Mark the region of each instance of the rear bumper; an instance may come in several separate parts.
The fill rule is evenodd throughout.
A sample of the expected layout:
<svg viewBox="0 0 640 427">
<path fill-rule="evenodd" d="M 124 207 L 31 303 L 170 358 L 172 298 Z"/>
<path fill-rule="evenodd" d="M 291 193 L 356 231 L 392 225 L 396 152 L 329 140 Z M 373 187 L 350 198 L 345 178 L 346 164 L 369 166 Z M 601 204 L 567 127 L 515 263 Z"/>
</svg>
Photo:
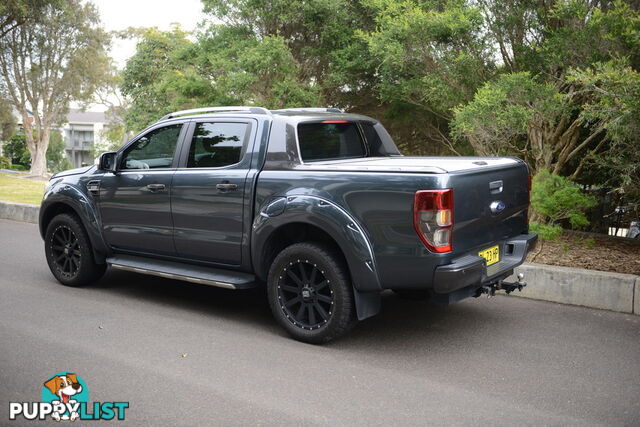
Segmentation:
<svg viewBox="0 0 640 427">
<path fill-rule="evenodd" d="M 501 258 L 500 262 L 487 267 L 484 258 L 470 254 L 454 259 L 452 263 L 437 267 L 435 271 L 433 288 L 436 293 L 445 294 L 470 286 L 480 286 L 485 283 L 490 283 L 505 278 L 513 273 L 513 269 L 523 263 L 529 251 L 535 247 L 538 236 L 532 233 L 515 236 L 499 243 Z"/>
</svg>

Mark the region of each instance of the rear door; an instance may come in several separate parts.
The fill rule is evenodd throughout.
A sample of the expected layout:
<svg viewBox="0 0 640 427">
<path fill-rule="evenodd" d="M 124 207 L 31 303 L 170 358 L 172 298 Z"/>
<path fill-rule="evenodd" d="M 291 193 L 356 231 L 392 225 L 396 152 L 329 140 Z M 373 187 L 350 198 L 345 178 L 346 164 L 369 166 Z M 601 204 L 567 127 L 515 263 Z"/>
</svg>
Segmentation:
<svg viewBox="0 0 640 427">
<path fill-rule="evenodd" d="M 177 255 L 184 258 L 235 266 L 240 265 L 243 239 L 243 219 L 247 178 L 251 165 L 251 146 L 255 138 L 257 121 L 249 118 L 243 119 L 221 118 L 195 120 L 192 124 L 183 148 L 179 167 L 173 178 L 171 202 L 174 227 L 174 239 Z"/>
<path fill-rule="evenodd" d="M 124 149 L 119 158 L 119 170 L 115 173 L 105 173 L 100 181 L 98 202 L 102 221 L 103 233 L 108 244 L 114 249 L 168 255 L 174 255 L 173 230 L 170 203 L 170 191 L 172 178 L 177 164 L 176 147 L 183 136 L 183 124 L 179 123 L 157 127 L 144 134 Z"/>
</svg>

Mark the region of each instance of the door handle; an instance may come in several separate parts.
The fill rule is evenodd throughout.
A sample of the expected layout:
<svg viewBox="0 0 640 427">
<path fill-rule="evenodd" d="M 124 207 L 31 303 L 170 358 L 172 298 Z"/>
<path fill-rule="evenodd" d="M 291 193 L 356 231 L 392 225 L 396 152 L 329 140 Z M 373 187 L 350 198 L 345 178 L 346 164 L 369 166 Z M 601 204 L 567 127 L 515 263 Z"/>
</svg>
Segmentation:
<svg viewBox="0 0 640 427">
<path fill-rule="evenodd" d="M 238 188 L 237 184 L 227 183 L 220 183 L 216 185 L 216 188 L 220 190 L 234 190 Z"/>
<path fill-rule="evenodd" d="M 146 188 L 152 191 L 160 191 L 165 189 L 165 184 L 150 184 L 146 186 Z"/>
</svg>

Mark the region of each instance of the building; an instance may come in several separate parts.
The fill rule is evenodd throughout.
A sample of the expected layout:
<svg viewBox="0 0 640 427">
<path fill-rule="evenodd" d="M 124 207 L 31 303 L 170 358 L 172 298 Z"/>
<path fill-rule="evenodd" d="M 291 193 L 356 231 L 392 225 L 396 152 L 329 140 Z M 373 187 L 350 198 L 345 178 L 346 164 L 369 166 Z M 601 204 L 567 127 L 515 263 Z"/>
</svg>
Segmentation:
<svg viewBox="0 0 640 427">
<path fill-rule="evenodd" d="M 93 164 L 94 160 L 95 146 L 101 144 L 102 140 L 102 134 L 106 121 L 104 112 L 100 112 L 82 111 L 78 109 L 70 109 L 66 123 L 62 126 L 61 130 L 65 145 L 65 153 L 70 160 L 74 167 Z"/>
<path fill-rule="evenodd" d="M 103 139 L 102 134 L 107 121 L 103 112 L 82 111 L 78 109 L 70 109 L 65 122 L 60 128 L 56 128 L 61 132 L 65 145 L 65 154 L 72 164 L 74 168 L 95 163 L 94 162 L 95 147 L 103 145 Z M 14 115 L 17 121 L 19 130 L 22 128 L 22 117 L 18 112 L 14 110 Z M 33 114 L 28 110 L 29 120 L 33 122 Z"/>
</svg>

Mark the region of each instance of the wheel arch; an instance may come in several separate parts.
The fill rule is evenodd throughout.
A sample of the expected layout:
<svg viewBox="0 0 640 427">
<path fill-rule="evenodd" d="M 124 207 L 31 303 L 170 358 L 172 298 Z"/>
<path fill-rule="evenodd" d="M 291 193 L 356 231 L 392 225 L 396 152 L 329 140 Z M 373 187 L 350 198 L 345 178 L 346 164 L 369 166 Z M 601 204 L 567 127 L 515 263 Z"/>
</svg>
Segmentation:
<svg viewBox="0 0 640 427">
<path fill-rule="evenodd" d="M 290 196 L 285 198 L 279 198 L 265 205 L 255 219 L 252 227 L 251 252 L 254 271 L 260 279 L 266 280 L 271 263 L 277 254 L 286 247 L 295 243 L 309 241 L 319 241 L 333 246 L 344 259 L 352 282 L 357 312 L 359 320 L 378 314 L 380 307 L 380 286 L 372 247 L 366 235 L 355 219 L 344 210 L 330 201 L 314 196 Z M 269 208 L 275 204 L 285 205 L 275 210 L 277 214 L 273 215 L 274 209 Z"/>
<path fill-rule="evenodd" d="M 46 198 L 41 205 L 39 216 L 39 232 L 44 239 L 49 223 L 58 215 L 64 213 L 72 214 L 79 218 L 81 223 L 88 235 L 91 245 L 94 258 L 97 263 L 104 263 L 108 253 L 108 249 L 104 241 L 100 232 L 98 215 L 92 203 L 82 194 L 73 198 L 68 195 L 57 193 Z"/>
</svg>

